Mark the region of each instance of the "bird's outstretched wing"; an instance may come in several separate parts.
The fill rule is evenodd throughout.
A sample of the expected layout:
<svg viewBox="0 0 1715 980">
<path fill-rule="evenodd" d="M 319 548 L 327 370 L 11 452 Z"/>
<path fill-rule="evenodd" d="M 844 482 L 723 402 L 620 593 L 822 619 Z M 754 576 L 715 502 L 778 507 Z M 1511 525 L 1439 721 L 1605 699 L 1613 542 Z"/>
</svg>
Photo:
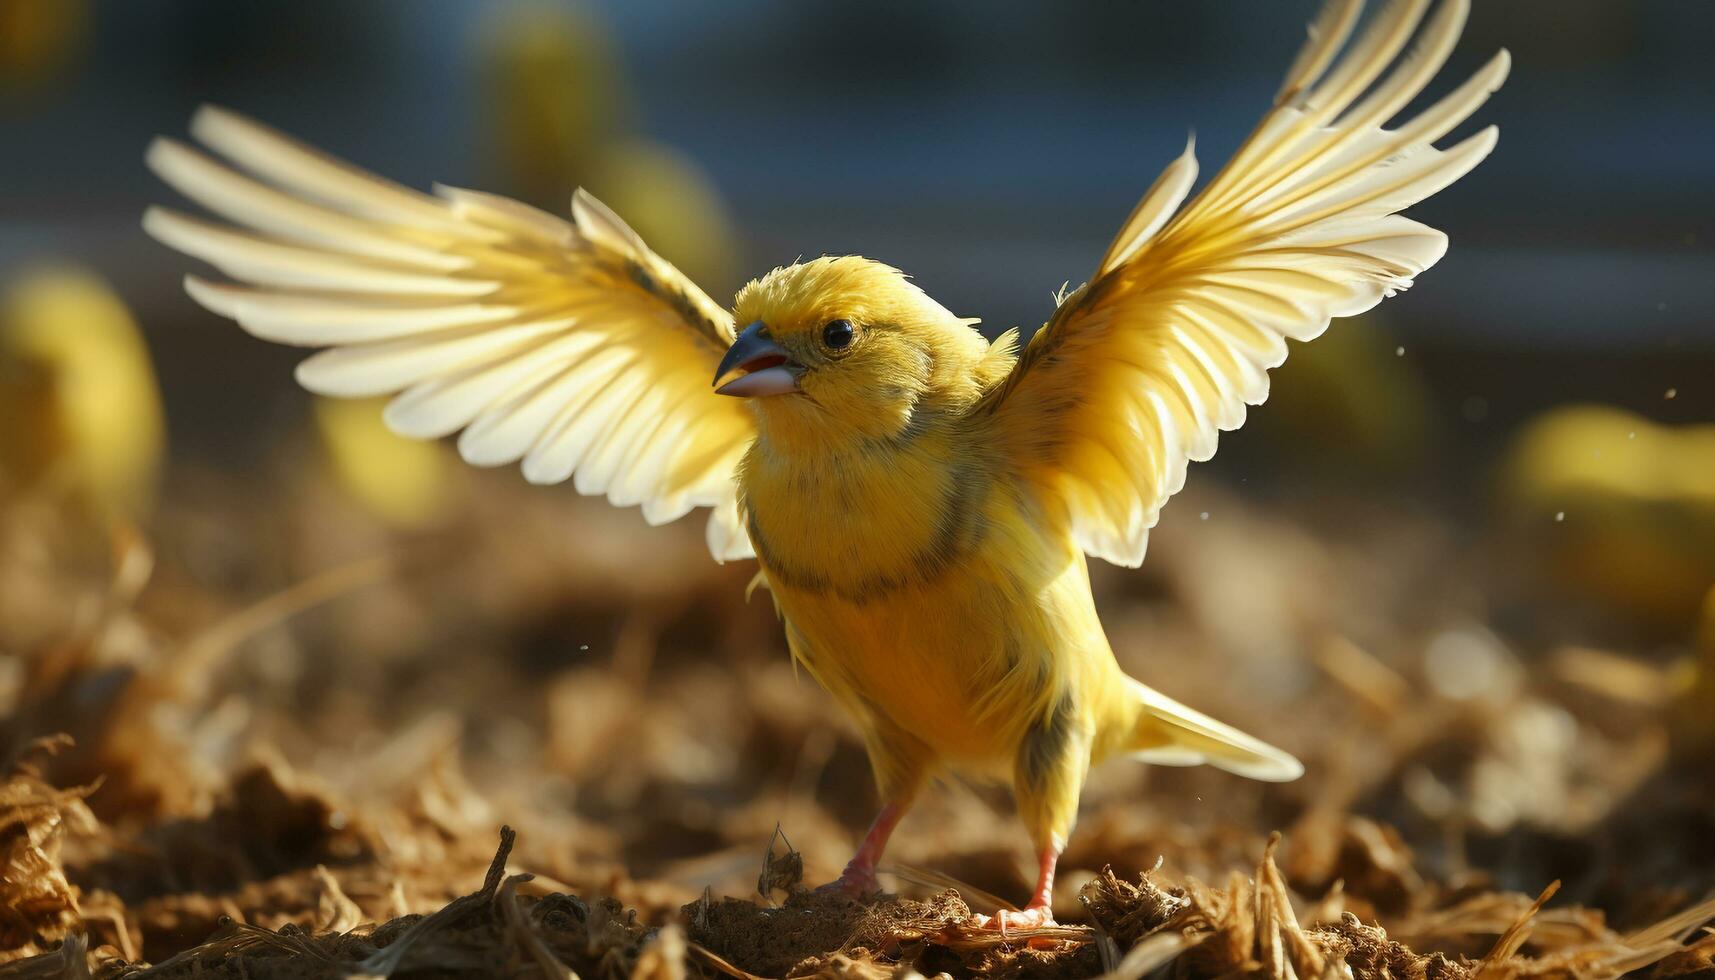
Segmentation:
<svg viewBox="0 0 1715 980">
<path fill-rule="evenodd" d="M 580 190 L 569 221 L 494 195 L 445 187 L 428 196 L 358 170 L 231 112 L 205 106 L 193 118 L 191 132 L 235 167 L 163 137 L 147 151 L 150 168 L 187 197 L 244 228 L 222 226 L 161 208 L 150 208 L 143 225 L 155 239 L 214 266 L 240 285 L 187 277 L 186 289 L 201 304 L 265 340 L 324 349 L 300 363 L 295 376 L 306 389 L 330 396 L 396 395 L 385 412 L 388 425 L 408 437 L 435 438 L 461 431 L 458 449 L 474 465 L 518 463 L 532 483 L 573 482 L 579 492 L 641 507 L 650 523 L 670 522 L 698 506 L 712 507 L 708 542 L 717 560 L 750 556 L 749 542 L 737 515 L 733 469 L 754 436 L 754 423 L 740 400 L 713 395 L 709 379 L 735 335 L 730 317 L 602 204 Z"/>
<path fill-rule="evenodd" d="M 1221 172 L 1183 209 L 1198 168 L 1190 147 L 1159 177 L 1122 227 L 1089 283 L 1067 296 L 1025 349 L 1010 375 L 979 403 L 1003 452 L 1025 482 L 1064 511 L 1083 550 L 1122 566 L 1139 564 L 1161 505 L 1182 486 L 1187 461 L 1212 457 L 1218 431 L 1239 427 L 1248 404 L 1260 404 L 1267 395 L 1267 371 L 1285 360 L 1287 339 L 1314 339 L 1333 318 L 1364 312 L 1441 258 L 1447 242 L 1443 233 L 1396 214 L 1463 176 L 1492 150 L 1497 136 L 1492 126 L 1444 150 L 1432 145 L 1474 112 L 1503 81 L 1510 63 L 1504 50 L 1454 92 L 1391 129 L 1383 128 L 1435 75 L 1456 43 L 1468 12 L 1468 0 L 1446 0 L 1424 17 L 1431 0 L 1399 0 L 1382 9 L 1348 47 L 1362 0 L 1332 0 L 1321 14 L 1270 111 Z"/>
</svg>

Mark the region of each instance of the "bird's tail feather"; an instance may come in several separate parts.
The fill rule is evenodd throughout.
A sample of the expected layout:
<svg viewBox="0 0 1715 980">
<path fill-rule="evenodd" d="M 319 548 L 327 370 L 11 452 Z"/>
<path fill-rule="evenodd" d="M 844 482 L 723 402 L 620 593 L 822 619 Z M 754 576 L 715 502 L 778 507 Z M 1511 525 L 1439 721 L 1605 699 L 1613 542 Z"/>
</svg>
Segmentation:
<svg viewBox="0 0 1715 980">
<path fill-rule="evenodd" d="M 1291 755 L 1177 702 L 1132 679 L 1126 678 L 1140 707 L 1133 735 L 1131 753 L 1136 759 L 1153 764 L 1182 766 L 1206 764 L 1252 779 L 1275 782 L 1291 781 L 1302 775 L 1304 766 Z"/>
</svg>

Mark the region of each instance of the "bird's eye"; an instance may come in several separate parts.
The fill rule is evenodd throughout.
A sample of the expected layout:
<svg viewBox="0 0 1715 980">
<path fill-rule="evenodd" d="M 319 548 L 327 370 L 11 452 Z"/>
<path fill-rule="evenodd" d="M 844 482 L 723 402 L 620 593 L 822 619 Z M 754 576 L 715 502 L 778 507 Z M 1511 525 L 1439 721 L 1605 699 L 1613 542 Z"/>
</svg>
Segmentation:
<svg viewBox="0 0 1715 980">
<path fill-rule="evenodd" d="M 824 326 L 822 336 L 823 342 L 829 349 L 838 350 L 848 347 L 854 339 L 854 329 L 850 321 L 842 319 L 831 321 Z"/>
</svg>

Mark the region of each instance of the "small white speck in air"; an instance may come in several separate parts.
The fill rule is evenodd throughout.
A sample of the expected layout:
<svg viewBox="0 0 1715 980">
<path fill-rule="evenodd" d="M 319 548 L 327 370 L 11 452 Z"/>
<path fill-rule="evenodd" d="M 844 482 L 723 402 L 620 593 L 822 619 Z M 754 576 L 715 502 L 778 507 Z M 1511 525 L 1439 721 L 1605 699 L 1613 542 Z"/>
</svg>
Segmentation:
<svg viewBox="0 0 1715 980">
<path fill-rule="evenodd" d="M 1564 511 L 1560 511 L 1555 514 L 1555 518 L 1554 518 L 1556 522 L 1563 522 L 1566 516 Z"/>
<path fill-rule="evenodd" d="M 1671 387 L 1665 390 L 1664 399 L 1671 400 L 1677 397 L 1677 388 Z"/>
<path fill-rule="evenodd" d="M 590 649 L 588 644 L 582 644 L 578 647 L 580 651 L 587 651 Z"/>
<path fill-rule="evenodd" d="M 1395 352 L 1396 356 L 1403 357 L 1405 354 L 1405 350 L 1404 346 L 1397 346 Z"/>
<path fill-rule="evenodd" d="M 1200 520 L 1205 521 L 1209 520 L 1210 516 L 1209 512 L 1200 512 Z"/>
<path fill-rule="evenodd" d="M 1636 434 L 1635 430 L 1628 432 L 1628 440 L 1635 440 Z"/>
</svg>

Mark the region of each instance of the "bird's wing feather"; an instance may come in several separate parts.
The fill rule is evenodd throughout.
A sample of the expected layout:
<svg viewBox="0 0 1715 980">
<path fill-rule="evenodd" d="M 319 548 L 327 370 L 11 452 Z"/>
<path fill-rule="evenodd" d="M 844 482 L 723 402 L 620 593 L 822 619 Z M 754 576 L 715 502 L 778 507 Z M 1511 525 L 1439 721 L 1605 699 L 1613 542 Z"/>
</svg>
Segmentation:
<svg viewBox="0 0 1715 980">
<path fill-rule="evenodd" d="M 521 462 L 525 477 L 538 484 L 573 480 L 578 491 L 641 508 L 650 523 L 670 522 L 696 507 L 710 507 L 709 544 L 717 560 L 751 555 L 737 512 L 733 469 L 754 436 L 754 422 L 739 400 L 713 395 L 710 379 L 734 332 L 730 316 L 597 200 L 579 190 L 569 221 L 494 195 L 447 187 L 425 195 L 357 170 L 230 112 L 205 106 L 193 119 L 192 133 L 231 165 L 175 141 L 159 138 L 147 152 L 150 167 L 184 195 L 239 227 L 217 224 L 158 207 L 147 212 L 144 226 L 156 239 L 217 268 L 236 284 L 187 277 L 187 290 L 199 303 L 265 340 L 324 349 L 300 363 L 296 378 L 309 390 L 331 396 L 395 395 L 385 412 L 388 425 L 409 437 L 436 438 L 460 432 L 460 454 L 478 466 Z"/>
<path fill-rule="evenodd" d="M 1497 137 L 1492 126 L 1444 150 L 1432 145 L 1474 112 L 1505 79 L 1509 58 L 1504 50 L 1455 91 L 1391 129 L 1383 128 L 1435 75 L 1453 48 L 1468 12 L 1468 0 L 1445 0 L 1425 19 L 1430 0 L 1398 0 L 1382 10 L 1338 58 L 1357 19 L 1362 0 L 1331 0 L 1272 108 L 1222 171 L 1187 205 L 1180 207 L 1196 178 L 1196 161 L 1189 147 L 1151 187 L 1109 247 L 1090 282 L 1065 298 L 1010 372 L 979 404 L 1003 453 L 1025 483 L 1062 508 L 1085 552 L 1122 565 L 1138 564 L 1161 506 L 1183 483 L 1187 461 L 1212 457 L 1218 431 L 1234 429 L 1267 394 L 1268 371 L 1285 360 L 1287 339 L 1312 340 L 1336 317 L 1355 315 L 1407 286 L 1445 252 L 1443 233 L 1396 214 L 1450 184 L 1488 155 Z"/>
</svg>

